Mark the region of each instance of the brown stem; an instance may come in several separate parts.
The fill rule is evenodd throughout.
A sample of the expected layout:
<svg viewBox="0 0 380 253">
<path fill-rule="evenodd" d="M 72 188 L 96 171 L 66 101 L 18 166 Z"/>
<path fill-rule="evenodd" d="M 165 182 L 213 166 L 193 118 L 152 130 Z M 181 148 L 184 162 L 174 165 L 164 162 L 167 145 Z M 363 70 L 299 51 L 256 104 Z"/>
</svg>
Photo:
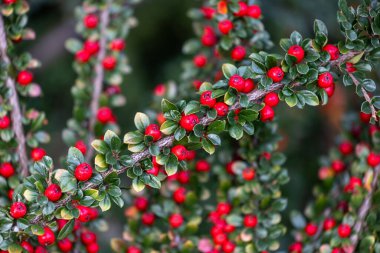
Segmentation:
<svg viewBox="0 0 380 253">
<path fill-rule="evenodd" d="M 5 81 L 6 85 L 10 92 L 9 102 L 12 107 L 11 115 L 12 123 L 12 129 L 15 134 L 16 141 L 18 146 L 17 151 L 19 159 L 19 167 L 21 176 L 25 177 L 29 175 L 28 164 L 28 160 L 25 143 L 26 144 L 23 126 L 22 123 L 23 116 L 22 115 L 18 96 L 15 84 L 15 80 L 8 74 L 8 75 Z M 5 65 L 10 66 L 11 62 L 7 54 L 7 41 L 6 32 L 2 16 L 0 16 L 0 56 L 1 60 Z"/>
<path fill-rule="evenodd" d="M 106 32 L 109 22 L 110 18 L 109 7 L 112 0 L 108 0 L 104 8 L 100 13 L 100 38 L 99 45 L 100 49 L 97 56 L 96 63 L 94 71 L 95 71 L 95 75 L 93 81 L 93 89 L 92 98 L 90 104 L 90 111 L 89 120 L 88 135 L 87 146 L 90 147 L 91 142 L 93 141 L 95 137 L 94 130 L 96 122 L 96 115 L 99 108 L 99 101 L 101 93 L 103 89 L 104 75 L 104 69 L 102 65 L 102 60 L 105 58 L 107 46 L 107 41 Z M 93 157 L 94 151 L 92 148 L 89 148 L 87 153 L 86 156 L 86 160 L 89 161 Z"/>
</svg>

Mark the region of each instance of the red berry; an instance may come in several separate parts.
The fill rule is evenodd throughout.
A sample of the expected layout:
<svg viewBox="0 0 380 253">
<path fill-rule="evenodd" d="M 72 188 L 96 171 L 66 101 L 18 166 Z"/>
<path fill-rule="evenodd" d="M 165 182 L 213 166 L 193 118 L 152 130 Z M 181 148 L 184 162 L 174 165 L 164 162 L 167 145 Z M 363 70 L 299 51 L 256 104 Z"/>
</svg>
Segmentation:
<svg viewBox="0 0 380 253">
<path fill-rule="evenodd" d="M 280 101 L 278 96 L 277 93 L 273 92 L 271 92 L 267 94 L 266 95 L 264 98 L 264 103 L 269 106 L 272 107 L 274 107 L 278 105 L 279 101 Z"/>
<path fill-rule="evenodd" d="M 334 82 L 331 86 L 324 88 L 323 88 L 326 92 L 328 96 L 328 97 L 332 97 L 335 91 L 335 86 Z"/>
<path fill-rule="evenodd" d="M 210 27 L 206 27 L 201 37 L 201 42 L 204 46 L 209 47 L 210 47 L 214 46 L 217 42 L 217 38 L 215 34 L 213 29 Z"/>
<path fill-rule="evenodd" d="M 344 171 L 346 166 L 345 165 L 343 161 L 339 160 L 334 160 L 333 162 L 332 160 L 331 166 L 334 172 L 336 173 L 340 173 Z"/>
<path fill-rule="evenodd" d="M 178 188 L 175 192 L 174 190 L 173 197 L 174 201 L 178 204 L 181 204 L 185 202 L 186 198 L 186 189 L 182 187 Z"/>
<path fill-rule="evenodd" d="M 47 198 L 51 201 L 54 202 L 58 201 L 61 197 L 62 196 L 62 192 L 60 186 L 56 184 L 50 184 L 46 189 L 44 193 Z"/>
<path fill-rule="evenodd" d="M 200 102 L 201 104 L 209 107 L 210 108 L 214 107 L 215 103 L 216 103 L 216 99 L 214 98 L 212 98 L 212 91 L 208 90 L 209 91 L 205 91 L 201 94 L 200 98 Z"/>
<path fill-rule="evenodd" d="M 177 157 L 179 161 L 184 160 L 188 159 L 187 158 L 188 150 L 182 145 L 177 145 L 175 146 L 171 149 L 171 152 Z"/>
<path fill-rule="evenodd" d="M 53 244 L 55 241 L 55 235 L 53 231 L 48 227 L 44 227 L 44 234 L 38 236 L 38 241 L 40 245 L 47 246 Z"/>
<path fill-rule="evenodd" d="M 111 42 L 110 46 L 111 50 L 116 51 L 120 51 L 124 50 L 125 46 L 125 43 L 123 39 L 119 38 L 120 39 L 115 39 Z"/>
<path fill-rule="evenodd" d="M 216 10 L 210 7 L 204 6 L 200 8 L 200 10 L 206 19 L 212 19 L 215 14 L 216 14 Z"/>
<path fill-rule="evenodd" d="M 35 253 L 48 253 L 48 252 L 45 248 L 41 246 L 37 246 L 35 250 Z"/>
<path fill-rule="evenodd" d="M 159 174 L 159 166 L 155 165 L 153 165 L 154 166 L 150 169 L 145 171 L 147 172 L 146 173 L 156 176 Z"/>
<path fill-rule="evenodd" d="M 228 174 L 233 175 L 235 174 L 233 170 L 233 163 L 234 163 L 232 160 L 230 163 L 229 161 L 226 165 L 226 171 Z"/>
<path fill-rule="evenodd" d="M 349 183 L 344 187 L 344 191 L 347 192 L 354 192 L 357 187 L 360 188 L 362 185 L 362 180 L 360 178 L 356 177 L 351 177 Z"/>
<path fill-rule="evenodd" d="M 0 117 L 0 129 L 7 129 L 10 125 L 11 121 L 9 117 L 6 115 L 2 117 Z"/>
<path fill-rule="evenodd" d="M 0 175 L 4 177 L 4 178 L 8 178 L 14 175 L 15 174 L 15 170 L 12 164 L 7 162 L 3 163 L 0 167 Z"/>
<path fill-rule="evenodd" d="M 345 224 L 341 224 L 338 228 L 338 234 L 341 238 L 345 238 L 349 237 L 351 233 L 351 229 L 349 225 Z"/>
<path fill-rule="evenodd" d="M 225 224 L 224 231 L 227 233 L 231 233 L 235 231 L 235 227 L 233 225 L 227 224 L 226 226 Z"/>
<path fill-rule="evenodd" d="M 325 72 L 321 74 L 320 74 L 318 78 L 318 86 L 322 88 L 326 88 L 332 86 L 334 83 L 334 79 L 330 72 Z"/>
<path fill-rule="evenodd" d="M 9 189 L 7 195 L 9 200 L 12 200 L 13 199 L 13 195 L 14 191 L 13 189 Z"/>
<path fill-rule="evenodd" d="M 83 47 L 84 51 L 88 52 L 91 55 L 97 54 L 99 52 L 100 46 L 98 41 L 86 40 L 84 43 Z"/>
<path fill-rule="evenodd" d="M 170 215 L 169 219 L 169 223 L 171 227 L 176 228 L 180 227 L 183 224 L 184 220 L 182 216 L 183 215 L 177 214 L 174 214 Z"/>
<path fill-rule="evenodd" d="M 82 154 L 85 155 L 87 150 L 86 144 L 83 142 L 85 141 L 79 140 L 75 143 L 75 148 L 76 148 L 81 151 Z"/>
<path fill-rule="evenodd" d="M 113 116 L 112 110 L 108 107 L 101 107 L 100 109 L 99 107 L 97 114 L 97 118 L 100 123 L 105 124 L 111 121 L 111 120 Z"/>
<path fill-rule="evenodd" d="M 141 253 L 141 250 L 138 248 L 134 246 L 129 246 L 126 252 L 127 253 Z"/>
<path fill-rule="evenodd" d="M 228 83 L 230 87 L 235 88 L 237 91 L 242 92 L 244 91 L 245 87 L 245 82 L 244 78 L 236 74 L 232 76 L 231 76 Z"/>
<path fill-rule="evenodd" d="M 297 45 L 295 45 L 291 46 L 288 50 L 288 54 L 295 57 L 297 59 L 297 63 L 300 63 L 304 58 L 305 54 L 304 50 L 301 46 Z"/>
<path fill-rule="evenodd" d="M 349 141 L 343 141 L 339 146 L 339 148 L 340 152 L 344 155 L 348 155 L 352 153 L 354 148 L 351 142 Z"/>
<path fill-rule="evenodd" d="M 18 0 L 2 0 L 3 3 L 7 5 L 9 5 L 14 3 Z"/>
<path fill-rule="evenodd" d="M 244 180 L 249 181 L 253 180 L 255 177 L 255 170 L 252 168 L 245 168 L 242 173 L 242 176 Z"/>
<path fill-rule="evenodd" d="M 253 89 L 254 91 L 255 86 L 254 81 L 252 79 L 248 78 L 249 79 L 245 79 L 244 84 L 244 89 L 241 91 L 244 93 L 248 93 L 252 91 Z"/>
<path fill-rule="evenodd" d="M 330 60 L 337 60 L 339 57 L 339 53 L 340 55 L 338 47 L 335 47 L 337 46 L 331 44 L 327 44 L 327 45 L 323 47 L 323 50 L 327 52 L 330 56 Z"/>
<path fill-rule="evenodd" d="M 218 232 L 220 233 L 216 233 L 213 237 L 214 244 L 218 245 L 222 245 L 228 238 L 226 234 L 222 232 Z"/>
<path fill-rule="evenodd" d="M 318 226 L 316 224 L 310 223 L 306 225 L 305 228 L 305 233 L 309 236 L 313 236 L 317 233 L 318 229 Z"/>
<path fill-rule="evenodd" d="M 256 227 L 258 222 L 258 220 L 256 216 L 254 215 L 246 215 L 244 218 L 243 222 L 245 227 L 252 228 Z"/>
<path fill-rule="evenodd" d="M 289 251 L 289 253 L 302 253 L 302 249 L 303 247 L 301 242 L 294 242 L 294 243 L 290 245 L 288 249 Z"/>
<path fill-rule="evenodd" d="M 225 215 L 230 213 L 232 208 L 230 204 L 225 202 L 222 202 L 218 204 L 216 210 L 219 215 Z"/>
<path fill-rule="evenodd" d="M 156 124 L 151 124 L 147 126 L 145 130 L 145 135 L 151 136 L 153 139 L 153 141 L 156 141 L 160 139 L 161 137 L 160 127 Z"/>
<path fill-rule="evenodd" d="M 247 15 L 252 18 L 256 19 L 260 18 L 261 14 L 261 10 L 260 6 L 256 5 L 252 5 L 248 7 Z"/>
<path fill-rule="evenodd" d="M 345 253 L 344 249 L 340 248 L 336 248 L 332 249 L 331 253 Z"/>
<path fill-rule="evenodd" d="M 227 20 L 223 20 L 218 23 L 218 26 L 219 30 L 221 33 L 226 35 L 227 34 L 233 29 L 233 25 L 232 21 L 225 19 Z"/>
<path fill-rule="evenodd" d="M 246 15 L 248 11 L 248 7 L 246 3 L 242 1 L 240 1 L 238 2 L 239 8 L 240 9 L 236 12 L 234 12 L 234 15 L 238 17 L 242 17 Z"/>
<path fill-rule="evenodd" d="M 214 107 L 214 108 L 217 112 L 217 115 L 221 117 L 224 116 L 226 116 L 228 113 L 229 109 L 228 105 L 223 102 L 217 102 Z"/>
<path fill-rule="evenodd" d="M 376 154 L 372 152 L 368 155 L 367 160 L 367 162 L 369 166 L 374 167 L 375 167 L 380 164 L 380 155 Z"/>
<path fill-rule="evenodd" d="M 65 238 L 63 239 L 59 241 L 58 241 L 57 245 L 60 250 L 65 253 L 71 251 L 73 247 L 73 243 L 67 238 Z"/>
<path fill-rule="evenodd" d="M 115 67 L 117 63 L 116 58 L 112 56 L 107 56 L 103 59 L 102 64 L 104 69 L 109 70 L 113 70 Z"/>
<path fill-rule="evenodd" d="M 166 89 L 166 88 L 165 84 L 159 84 L 155 86 L 154 91 L 154 95 L 157 96 L 161 96 L 165 95 Z"/>
<path fill-rule="evenodd" d="M 98 23 L 98 17 L 94 14 L 89 14 L 85 16 L 83 20 L 84 26 L 89 29 L 92 29 L 97 27 Z"/>
<path fill-rule="evenodd" d="M 143 197 L 137 197 L 134 202 L 134 206 L 140 211 L 146 211 L 148 207 L 149 203 L 147 198 Z"/>
<path fill-rule="evenodd" d="M 371 114 L 363 113 L 365 112 L 360 112 L 360 118 L 363 123 L 369 123 L 371 118 Z"/>
<path fill-rule="evenodd" d="M 225 244 L 224 242 L 222 248 L 224 253 L 233 253 L 235 251 L 235 247 L 236 247 L 234 243 L 230 241 L 226 241 Z"/>
<path fill-rule="evenodd" d="M 273 119 L 275 115 L 274 111 L 271 106 L 265 105 L 261 111 L 260 112 L 260 120 L 263 122 L 265 122 L 273 120 Z"/>
<path fill-rule="evenodd" d="M 86 246 L 87 253 L 98 253 L 99 251 L 99 245 L 97 243 L 93 243 Z"/>
<path fill-rule="evenodd" d="M 326 218 L 324 221 L 323 225 L 323 229 L 326 231 L 330 230 L 334 228 L 336 224 L 336 221 L 332 218 Z"/>
<path fill-rule="evenodd" d="M 45 149 L 39 148 L 38 147 L 33 149 L 32 148 L 31 155 L 32 160 L 36 162 L 42 160 L 42 158 L 46 155 L 46 151 L 44 150 Z"/>
<path fill-rule="evenodd" d="M 78 220 L 81 222 L 86 222 L 90 221 L 92 217 L 91 216 L 91 212 L 90 208 L 85 206 L 79 205 L 77 205 L 77 209 L 79 210 L 79 215 Z"/>
<path fill-rule="evenodd" d="M 207 63 L 207 57 L 205 55 L 201 54 L 200 55 L 196 55 L 193 59 L 193 63 L 197 68 L 201 68 L 205 66 Z"/>
<path fill-rule="evenodd" d="M 270 69 L 269 69 L 267 73 L 267 76 L 275 82 L 275 83 L 280 82 L 282 81 L 284 77 L 284 73 L 282 69 L 279 67 L 274 67 Z"/>
<path fill-rule="evenodd" d="M 88 245 L 93 244 L 91 243 L 96 243 L 97 237 L 95 233 L 91 231 L 85 231 L 81 233 L 81 240 L 83 244 Z"/>
<path fill-rule="evenodd" d="M 22 86 L 26 86 L 30 84 L 33 80 L 33 73 L 25 70 L 24 71 L 20 71 L 18 74 L 17 78 L 17 82 Z"/>
<path fill-rule="evenodd" d="M 178 182 L 182 184 L 186 184 L 189 183 L 190 179 L 190 175 L 189 171 L 180 171 L 175 175 L 177 175 L 176 178 Z"/>
<path fill-rule="evenodd" d="M 75 57 L 76 61 L 78 61 L 80 63 L 85 63 L 89 61 L 90 57 L 91 56 L 89 52 L 85 50 L 80 50 L 76 52 Z"/>
<path fill-rule="evenodd" d="M 154 224 L 155 219 L 155 215 L 152 213 L 144 213 L 142 216 L 142 223 L 145 225 L 150 226 Z"/>
<path fill-rule="evenodd" d="M 79 181 L 86 181 L 90 179 L 92 175 L 93 171 L 92 166 L 87 163 L 81 163 L 76 167 L 74 172 L 75 178 Z"/>
<path fill-rule="evenodd" d="M 237 46 L 232 50 L 231 54 L 231 58 L 235 61 L 241 61 L 245 58 L 246 54 L 246 49 L 242 46 Z"/>
<path fill-rule="evenodd" d="M 208 162 L 205 160 L 200 160 L 196 163 L 195 167 L 196 171 L 201 172 L 207 172 L 209 171 L 211 166 L 210 166 L 209 162 Z"/>
<path fill-rule="evenodd" d="M 195 125 L 199 123 L 199 119 L 197 115 L 193 114 L 188 114 L 190 115 L 183 115 L 180 120 L 179 122 L 180 126 L 186 130 L 187 131 L 192 131 Z"/>
<path fill-rule="evenodd" d="M 346 71 L 350 73 L 352 73 L 356 72 L 357 69 L 356 68 L 353 63 L 349 62 L 347 62 L 346 65 Z"/>
<path fill-rule="evenodd" d="M 28 252 L 30 253 L 34 253 L 34 248 L 30 243 L 26 241 L 22 241 L 20 245 Z"/>
</svg>

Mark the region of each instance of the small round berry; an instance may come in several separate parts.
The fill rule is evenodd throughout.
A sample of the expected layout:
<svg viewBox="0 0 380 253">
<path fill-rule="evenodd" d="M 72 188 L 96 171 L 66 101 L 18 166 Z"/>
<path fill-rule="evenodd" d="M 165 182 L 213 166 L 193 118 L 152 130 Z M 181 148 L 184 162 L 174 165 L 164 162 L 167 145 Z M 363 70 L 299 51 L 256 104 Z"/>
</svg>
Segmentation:
<svg viewBox="0 0 380 253">
<path fill-rule="evenodd" d="M 200 160 L 196 163 L 195 167 L 196 171 L 201 172 L 206 172 L 210 171 L 211 165 L 210 167 L 210 163 L 205 160 Z"/>
<path fill-rule="evenodd" d="M 183 187 L 182 187 L 178 188 L 178 189 L 174 191 L 173 195 L 173 199 L 177 204 L 181 204 L 185 202 L 186 200 L 186 189 Z"/>
<path fill-rule="evenodd" d="M 194 88 L 197 90 L 199 90 L 201 85 L 202 85 L 202 81 L 198 80 L 194 80 L 192 83 Z"/>
<path fill-rule="evenodd" d="M 102 107 L 98 109 L 97 115 L 97 119 L 100 123 L 105 124 L 111 121 L 113 117 L 113 115 L 112 110 L 108 107 Z"/>
<path fill-rule="evenodd" d="M 205 19 L 212 19 L 215 14 L 216 14 L 216 10 L 213 8 L 205 6 L 204 6 L 200 8 L 200 10 L 202 13 Z"/>
<path fill-rule="evenodd" d="M 289 253 L 302 253 L 302 251 L 303 247 L 301 242 L 294 242 L 294 243 L 290 245 L 288 249 Z"/>
<path fill-rule="evenodd" d="M 89 222 L 91 219 L 91 212 L 90 208 L 85 206 L 79 205 L 78 204 L 76 208 L 78 209 L 79 213 L 78 221 L 79 220 L 81 222 Z"/>
<path fill-rule="evenodd" d="M 98 253 L 99 251 L 99 247 L 98 243 L 94 243 L 87 245 L 86 248 L 87 253 Z"/>
<path fill-rule="evenodd" d="M 304 59 L 305 53 L 304 49 L 300 46 L 298 45 L 294 45 L 289 48 L 287 53 L 289 53 L 287 54 L 293 56 L 297 59 L 297 63 L 299 63 Z"/>
<path fill-rule="evenodd" d="M 214 108 L 216 111 L 218 116 L 222 117 L 227 115 L 229 110 L 229 109 L 228 105 L 223 102 L 217 102 L 214 107 Z"/>
<path fill-rule="evenodd" d="M 73 247 L 73 243 L 67 238 L 65 238 L 57 242 L 57 245 L 60 250 L 61 251 L 65 253 L 69 252 L 71 251 Z"/>
<path fill-rule="evenodd" d="M 151 226 L 153 225 L 155 220 L 155 216 L 154 213 L 152 213 L 146 212 L 148 213 L 144 213 L 141 218 L 142 219 L 142 223 L 147 226 Z"/>
<path fill-rule="evenodd" d="M 82 154 L 85 155 L 87 150 L 86 144 L 83 142 L 85 141 L 79 140 L 75 143 L 75 148 L 76 148 L 81 151 Z"/>
<path fill-rule="evenodd" d="M 146 170 L 146 173 L 156 176 L 159 174 L 159 166 L 155 165 L 152 166 L 154 167 L 150 168 L 152 169 Z"/>
<path fill-rule="evenodd" d="M 137 197 L 134 201 L 134 206 L 140 211 L 146 211 L 149 205 L 148 199 L 144 197 Z"/>
<path fill-rule="evenodd" d="M 33 149 L 32 148 L 31 155 L 32 160 L 36 162 L 42 160 L 42 158 L 46 155 L 46 151 L 44 150 L 45 149 L 39 148 L 38 147 Z"/>
<path fill-rule="evenodd" d="M 97 27 L 99 21 L 97 16 L 94 14 L 89 14 L 85 16 L 83 20 L 84 26 L 89 29 L 93 29 Z"/>
<path fill-rule="evenodd" d="M 316 224 L 310 223 L 306 225 L 304 231 L 305 229 L 305 233 L 309 236 L 313 236 L 317 233 L 318 229 L 318 226 Z"/>
<path fill-rule="evenodd" d="M 195 125 L 199 123 L 199 119 L 197 115 L 193 114 L 188 114 L 190 115 L 183 115 L 180 120 L 179 122 L 180 126 L 186 130 L 187 131 L 192 131 Z"/>
<path fill-rule="evenodd" d="M 179 161 L 185 160 L 187 159 L 188 151 L 183 145 L 178 145 L 174 146 L 171 150 L 171 152 L 177 157 Z"/>
<path fill-rule="evenodd" d="M 340 55 L 338 47 L 335 47 L 337 46 L 331 44 L 327 44 L 327 45 L 323 47 L 323 51 L 326 51 L 330 56 L 330 60 L 337 60 L 339 57 L 339 53 Z"/>
<path fill-rule="evenodd" d="M 346 167 L 343 161 L 341 160 L 333 160 L 331 164 L 331 166 L 334 172 L 336 173 L 340 173 L 344 171 Z"/>
<path fill-rule="evenodd" d="M 161 137 L 160 127 L 156 124 L 151 124 L 147 126 L 145 130 L 145 135 L 151 136 L 153 139 L 153 141 L 158 141 Z"/>
<path fill-rule="evenodd" d="M 323 229 L 326 231 L 333 229 L 335 227 L 336 223 L 335 219 L 331 218 L 326 218 L 324 221 L 323 225 Z"/>
<path fill-rule="evenodd" d="M 111 50 L 116 51 L 121 51 L 125 49 L 125 43 L 123 39 L 119 38 L 118 39 L 114 39 L 111 43 L 110 46 Z"/>
<path fill-rule="evenodd" d="M 189 171 L 179 171 L 178 173 L 177 171 L 176 177 L 177 181 L 182 184 L 186 184 L 189 183 L 190 179 L 190 175 Z"/>
<path fill-rule="evenodd" d="M 274 111 L 271 106 L 265 105 L 261 111 L 260 112 L 260 120 L 263 122 L 272 121 L 275 115 Z"/>
<path fill-rule="evenodd" d="M 375 167 L 380 164 L 380 155 L 376 154 L 372 152 L 368 155 L 367 160 L 367 164 L 372 167 Z"/>
<path fill-rule="evenodd" d="M 44 194 L 50 201 L 54 202 L 58 201 L 61 197 L 62 196 L 62 192 L 60 186 L 56 184 L 52 184 L 48 186 L 45 191 Z"/>
<path fill-rule="evenodd" d="M 17 82 L 22 86 L 26 86 L 30 84 L 33 80 L 33 73 L 29 71 L 23 70 L 25 71 L 20 71 L 17 76 Z"/>
<path fill-rule="evenodd" d="M 221 202 L 217 204 L 216 212 L 220 215 L 226 215 L 230 213 L 232 208 L 230 204 L 225 202 Z"/>
<path fill-rule="evenodd" d="M 199 68 L 203 68 L 207 63 L 207 57 L 205 55 L 201 54 L 197 55 L 193 58 L 193 63 L 195 66 L 195 67 Z"/>
<path fill-rule="evenodd" d="M 141 253 L 141 250 L 137 247 L 133 246 L 129 246 L 126 252 L 127 253 Z"/>
<path fill-rule="evenodd" d="M 244 93 L 248 93 L 252 91 L 253 89 L 254 91 L 255 86 L 254 81 L 252 79 L 248 78 L 246 80 L 245 78 L 244 85 L 244 89 L 241 91 Z"/>
<path fill-rule="evenodd" d="M 218 245 L 222 245 L 228 238 L 226 234 L 222 232 L 214 232 L 213 238 L 214 244 Z"/>
<path fill-rule="evenodd" d="M 97 241 L 97 237 L 95 233 L 91 231 L 85 231 L 83 232 L 82 232 L 80 237 L 83 244 L 85 245 L 89 245 L 96 242 Z"/>
<path fill-rule="evenodd" d="M 248 7 L 247 15 L 252 18 L 256 19 L 260 18 L 261 14 L 261 10 L 260 6 L 256 5 L 252 5 Z"/>
<path fill-rule="evenodd" d="M 91 56 L 89 52 L 85 50 L 80 50 L 76 52 L 75 57 L 76 61 L 80 63 L 87 63 L 89 60 Z"/>
<path fill-rule="evenodd" d="M 241 1 L 238 2 L 239 8 L 239 10 L 238 11 L 233 13 L 234 15 L 234 16 L 238 17 L 242 17 L 246 15 L 248 10 L 248 6 L 245 2 Z"/>
<path fill-rule="evenodd" d="M 344 155 L 348 155 L 352 153 L 354 148 L 352 143 L 349 141 L 343 141 L 339 146 L 339 148 L 340 152 Z"/>
<path fill-rule="evenodd" d="M 233 253 L 235 251 L 235 247 L 236 247 L 234 243 L 230 241 L 225 241 L 227 242 L 223 243 L 222 248 L 224 253 Z"/>
<path fill-rule="evenodd" d="M 79 181 L 86 181 L 90 179 L 92 175 L 93 171 L 92 166 L 87 163 L 81 163 L 76 167 L 74 172 L 75 178 Z"/>
<path fill-rule="evenodd" d="M 22 241 L 20 244 L 23 249 L 25 249 L 26 252 L 30 253 L 34 253 L 34 248 L 31 243 L 30 243 L 26 241 Z"/>
<path fill-rule="evenodd" d="M 53 244 L 55 241 L 55 235 L 53 231 L 48 227 L 44 227 L 44 234 L 38 236 L 38 241 L 40 245 L 47 246 Z"/>
<path fill-rule="evenodd" d="M 204 46 L 209 47 L 210 47 L 214 46 L 217 42 L 217 38 L 212 28 L 207 29 L 205 28 L 204 32 L 201 37 L 201 42 Z"/>
<path fill-rule="evenodd" d="M 363 123 L 369 123 L 371 118 L 371 114 L 363 113 L 365 112 L 360 112 L 360 118 Z"/>
<path fill-rule="evenodd" d="M 4 177 L 4 178 L 8 178 L 14 175 L 15 174 L 15 170 L 12 164 L 8 162 L 3 163 L 0 167 L 0 175 Z"/>
<path fill-rule="evenodd" d="M 182 216 L 183 215 L 177 214 L 172 214 L 171 216 L 170 214 L 169 220 L 170 226 L 173 228 L 177 228 L 181 226 L 183 224 L 184 220 Z"/>
<path fill-rule="evenodd" d="M 231 54 L 231 58 L 235 61 L 241 61 L 245 58 L 246 54 L 246 49 L 242 46 L 237 46 L 232 50 Z"/>
<path fill-rule="evenodd" d="M 218 23 L 218 27 L 220 32 L 225 35 L 229 33 L 233 28 L 233 22 L 227 19 L 225 20 L 223 20 Z"/>
<path fill-rule="evenodd" d="M 6 115 L 2 117 L 0 117 L 0 129 L 6 129 L 10 126 L 11 122 L 10 118 Z"/>
<path fill-rule="evenodd" d="M 267 73 L 268 77 L 274 81 L 272 82 L 278 83 L 276 82 L 280 82 L 282 81 L 284 77 L 284 73 L 282 69 L 279 67 L 274 67 L 270 69 L 269 69 Z"/>
<path fill-rule="evenodd" d="M 245 227 L 252 228 L 256 227 L 258 222 L 258 220 L 256 216 L 254 215 L 246 215 L 244 218 L 243 222 Z"/>
<path fill-rule="evenodd" d="M 200 102 L 201 104 L 209 107 L 210 108 L 214 107 L 214 106 L 216 103 L 216 99 L 214 98 L 212 98 L 212 91 L 208 90 L 206 91 L 205 91 L 201 94 L 200 98 Z"/>
<path fill-rule="evenodd" d="M 244 78 L 236 74 L 232 76 L 231 76 L 228 83 L 230 87 L 234 88 L 239 92 L 243 92 L 245 88 L 245 82 Z"/>
<path fill-rule="evenodd" d="M 328 97 L 332 97 L 335 91 L 335 86 L 334 82 L 331 86 L 324 88 L 323 88 L 326 92 L 328 96 Z"/>
<path fill-rule="evenodd" d="M 166 88 L 165 84 L 159 84 L 155 86 L 154 91 L 155 92 L 153 92 L 155 96 L 159 96 L 160 97 L 165 95 L 166 89 Z"/>
<path fill-rule="evenodd" d="M 252 168 L 245 168 L 242 173 L 242 176 L 245 181 L 251 181 L 255 178 L 255 174 L 256 174 L 254 169 Z"/>
<path fill-rule="evenodd" d="M 345 224 L 340 224 L 342 225 L 339 225 L 338 229 L 338 233 L 339 237 L 344 238 L 345 238 L 349 237 L 351 233 L 351 229 L 349 225 Z"/>
<path fill-rule="evenodd" d="M 278 96 L 277 93 L 273 92 L 271 92 L 267 94 L 266 95 L 264 98 L 264 103 L 269 106 L 272 107 L 274 107 L 278 105 L 279 101 L 280 101 Z"/>
<path fill-rule="evenodd" d="M 113 70 L 115 67 L 117 63 L 117 61 L 115 57 L 111 56 L 107 56 L 103 59 L 102 64 L 104 69 L 107 70 Z"/>
<path fill-rule="evenodd" d="M 88 52 L 90 55 L 94 55 L 98 53 L 100 49 L 100 46 L 98 41 L 90 40 L 86 40 L 84 43 L 83 47 L 84 51 Z"/>
<path fill-rule="evenodd" d="M 11 200 L 13 199 L 14 189 L 9 189 L 7 193 L 8 199 Z"/>
<path fill-rule="evenodd" d="M 350 73 L 352 73 L 356 72 L 357 69 L 356 68 L 354 64 L 350 62 L 347 62 L 346 65 L 346 71 Z"/>
<path fill-rule="evenodd" d="M 330 72 L 324 72 L 318 76 L 318 86 L 322 88 L 326 88 L 332 86 L 334 82 L 334 79 Z"/>
</svg>

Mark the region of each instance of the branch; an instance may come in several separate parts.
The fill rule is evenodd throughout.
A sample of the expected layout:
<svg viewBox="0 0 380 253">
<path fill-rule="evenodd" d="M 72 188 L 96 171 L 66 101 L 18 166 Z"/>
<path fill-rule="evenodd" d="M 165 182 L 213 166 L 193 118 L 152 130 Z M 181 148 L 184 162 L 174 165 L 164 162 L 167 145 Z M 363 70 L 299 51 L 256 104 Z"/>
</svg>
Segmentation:
<svg viewBox="0 0 380 253">
<path fill-rule="evenodd" d="M 100 38 L 99 45 L 100 49 L 96 60 L 95 71 L 95 75 L 93 81 L 93 88 L 92 99 L 90 105 L 90 111 L 88 133 L 88 141 L 86 146 L 90 146 L 91 142 L 93 141 L 95 137 L 94 130 L 96 122 L 96 115 L 99 108 L 99 101 L 101 93 L 103 89 L 104 75 L 104 69 L 102 65 L 102 61 L 106 55 L 107 43 L 107 36 L 105 35 L 109 22 L 110 17 L 109 8 L 110 4 L 110 0 L 108 0 L 106 4 L 104 9 L 100 12 Z M 92 158 L 94 151 L 90 148 L 86 155 L 86 160 L 88 161 Z"/>
<path fill-rule="evenodd" d="M 19 100 L 16 88 L 14 78 L 10 77 L 8 73 L 5 83 L 10 92 L 9 102 L 12 107 L 11 115 L 12 123 L 12 129 L 15 134 L 16 141 L 18 146 L 17 151 L 19 159 L 20 173 L 23 178 L 29 175 L 28 164 L 28 159 L 25 146 L 26 144 L 23 126 L 22 121 L 23 117 L 21 112 Z M 12 63 L 11 62 L 7 54 L 7 45 L 6 32 L 2 16 L 0 16 L 0 58 L 3 63 L 8 66 Z"/>
</svg>

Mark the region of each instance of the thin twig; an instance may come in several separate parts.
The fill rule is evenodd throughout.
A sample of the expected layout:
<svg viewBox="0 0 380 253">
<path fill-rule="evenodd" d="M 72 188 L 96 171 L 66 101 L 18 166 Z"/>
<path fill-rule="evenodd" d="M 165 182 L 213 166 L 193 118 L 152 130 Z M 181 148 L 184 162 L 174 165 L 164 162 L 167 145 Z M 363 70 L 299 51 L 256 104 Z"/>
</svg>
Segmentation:
<svg viewBox="0 0 380 253">
<path fill-rule="evenodd" d="M 23 178 L 29 175 L 28 163 L 28 159 L 25 146 L 26 142 L 22 122 L 23 117 L 21 111 L 19 100 L 17 92 L 15 85 L 15 80 L 8 74 L 8 75 L 5 81 L 7 87 L 10 91 L 9 103 L 12 107 L 11 115 L 12 123 L 12 129 L 15 134 L 16 139 L 18 147 L 17 148 L 17 152 L 19 159 L 19 164 L 20 174 Z M 7 54 L 7 41 L 6 32 L 2 16 L 0 16 L 0 56 L 1 60 L 5 65 L 10 66 L 11 62 Z"/>
<path fill-rule="evenodd" d="M 89 121 L 88 134 L 87 147 L 90 147 L 91 143 L 95 137 L 95 133 L 96 115 L 99 108 L 99 101 L 101 93 L 103 89 L 104 75 L 104 69 L 102 65 L 102 60 L 105 58 L 107 46 L 107 40 L 106 31 L 109 23 L 110 17 L 109 6 L 110 8 L 110 0 L 106 4 L 104 8 L 100 13 L 100 37 L 99 46 L 100 48 L 97 56 L 95 68 L 95 75 L 93 81 L 93 90 L 92 97 L 90 105 L 90 110 Z M 89 161 L 93 157 L 94 151 L 92 148 L 89 148 L 86 156 L 86 160 Z"/>
</svg>

